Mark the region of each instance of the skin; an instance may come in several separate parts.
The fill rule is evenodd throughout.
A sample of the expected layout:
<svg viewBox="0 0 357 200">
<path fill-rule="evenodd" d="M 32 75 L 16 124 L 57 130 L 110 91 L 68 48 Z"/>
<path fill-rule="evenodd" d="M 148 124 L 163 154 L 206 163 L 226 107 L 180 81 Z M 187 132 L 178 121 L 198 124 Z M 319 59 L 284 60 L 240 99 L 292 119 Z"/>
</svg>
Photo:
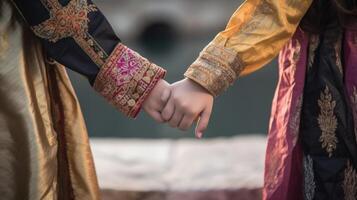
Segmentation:
<svg viewBox="0 0 357 200">
<path fill-rule="evenodd" d="M 214 97 L 205 89 L 198 84 L 193 81 L 189 79 L 184 79 L 171 85 L 171 94 L 166 104 L 161 113 L 161 117 L 164 121 L 168 122 L 171 127 L 186 131 L 191 127 L 193 123 L 197 121 L 197 125 L 195 130 L 195 134 L 197 138 L 202 138 L 204 132 L 207 128 L 210 118 L 214 101 Z"/>
<path fill-rule="evenodd" d="M 161 113 L 167 102 L 169 98 L 171 93 L 170 84 L 168 83 L 164 80 L 160 80 L 156 85 L 147 98 L 143 104 L 142 108 L 146 113 L 156 121 L 160 123 L 162 123 L 166 121 L 162 118 Z"/>
<path fill-rule="evenodd" d="M 167 122 L 172 128 L 178 128 L 183 131 L 187 131 L 192 126 L 194 122 L 198 122 L 195 131 L 196 138 L 202 138 L 205 130 L 207 129 L 212 111 L 214 97 L 205 89 L 190 79 L 184 79 L 171 85 L 164 80 L 160 80 L 152 91 L 143 105 L 143 109 L 156 121 L 160 123 Z"/>
</svg>

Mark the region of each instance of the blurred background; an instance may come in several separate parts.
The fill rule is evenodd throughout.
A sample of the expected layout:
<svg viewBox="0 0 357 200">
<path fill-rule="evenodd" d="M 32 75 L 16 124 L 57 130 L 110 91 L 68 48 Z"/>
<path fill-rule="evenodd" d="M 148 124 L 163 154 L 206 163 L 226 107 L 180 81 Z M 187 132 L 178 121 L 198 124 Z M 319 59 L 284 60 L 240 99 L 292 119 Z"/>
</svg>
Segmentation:
<svg viewBox="0 0 357 200">
<path fill-rule="evenodd" d="M 83 110 L 90 137 L 100 185 L 105 199 L 142 200 L 246 200 L 261 199 L 261 188 L 263 184 L 264 152 L 270 112 L 270 108 L 277 79 L 277 62 L 273 62 L 261 70 L 249 76 L 240 78 L 226 93 L 216 99 L 211 121 L 204 140 L 194 140 L 193 129 L 185 134 L 168 126 L 156 123 L 143 112 L 136 120 L 127 119 L 92 90 L 86 79 L 77 74 L 69 72 Z M 223 30 L 233 12 L 240 6 L 242 0 L 93 0 L 107 17 L 124 44 L 135 50 L 152 61 L 168 70 L 167 79 L 170 83 L 180 80 L 188 66 L 195 60 L 199 53 L 215 36 L 219 31 Z"/>
<path fill-rule="evenodd" d="M 199 53 L 214 37 L 219 31 L 223 30 L 230 17 L 243 1 L 239 0 L 105 0 L 93 0 L 104 13 L 123 42 L 125 44 L 157 64 L 167 69 L 168 73 L 166 79 L 171 83 L 183 79 L 183 74 L 189 65 L 195 60 Z M 268 126 L 270 111 L 270 107 L 275 87 L 277 75 L 277 64 L 274 62 L 261 70 L 249 76 L 240 78 L 233 87 L 215 101 L 214 110 L 209 128 L 206 133 L 206 137 L 230 136 L 242 134 L 266 134 Z M 86 79 L 70 71 L 71 78 L 79 98 L 85 117 L 90 136 L 97 137 L 144 138 L 170 138 L 193 137 L 193 130 L 184 135 L 179 131 L 171 128 L 166 125 L 157 124 L 144 113 L 135 120 L 125 118 L 92 90 Z"/>
</svg>

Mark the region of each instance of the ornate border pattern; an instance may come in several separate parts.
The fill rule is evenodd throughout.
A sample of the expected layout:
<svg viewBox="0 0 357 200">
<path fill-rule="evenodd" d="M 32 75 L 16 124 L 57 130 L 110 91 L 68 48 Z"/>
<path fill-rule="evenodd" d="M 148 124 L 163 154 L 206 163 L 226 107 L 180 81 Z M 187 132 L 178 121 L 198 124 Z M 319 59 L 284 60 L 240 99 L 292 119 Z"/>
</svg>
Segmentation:
<svg viewBox="0 0 357 200">
<path fill-rule="evenodd" d="M 243 69 L 243 66 L 241 61 L 234 50 L 222 47 L 212 44 L 210 44 L 203 50 L 198 58 L 188 69 L 185 74 L 186 77 L 196 82 L 208 90 L 212 95 L 217 96 L 221 93 L 225 91 L 229 86 L 233 84 Z"/>
<path fill-rule="evenodd" d="M 126 115 L 129 117 L 136 117 L 139 112 L 141 105 L 159 80 L 163 78 L 166 72 L 162 69 L 128 48 L 122 44 L 119 44 L 103 66 L 98 74 L 94 84 L 94 89 L 102 95 L 113 105 Z"/>
</svg>

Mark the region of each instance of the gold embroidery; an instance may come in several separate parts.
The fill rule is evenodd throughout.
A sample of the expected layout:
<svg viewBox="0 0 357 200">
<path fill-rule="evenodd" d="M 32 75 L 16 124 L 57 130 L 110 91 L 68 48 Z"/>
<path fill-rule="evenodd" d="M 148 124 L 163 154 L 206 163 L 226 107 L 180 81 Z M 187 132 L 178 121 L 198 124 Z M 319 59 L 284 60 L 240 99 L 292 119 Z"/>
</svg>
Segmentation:
<svg viewBox="0 0 357 200">
<path fill-rule="evenodd" d="M 342 38 L 340 35 L 335 45 L 335 50 L 336 62 L 336 66 L 337 66 L 340 73 L 343 74 L 343 70 L 341 56 L 341 52 Z"/>
<path fill-rule="evenodd" d="M 293 50 L 292 57 L 290 58 L 292 65 L 292 69 L 293 73 L 290 74 L 293 76 L 295 76 L 297 65 L 298 62 L 300 58 L 301 52 L 301 45 L 299 41 L 300 40 L 295 40 L 295 46 L 293 46 L 293 40 L 291 40 L 291 49 Z M 291 78 L 294 79 L 296 78 Z"/>
<path fill-rule="evenodd" d="M 298 139 L 300 124 L 301 113 L 303 101 L 303 97 L 301 95 L 297 100 L 294 112 L 291 116 L 290 125 L 290 132 L 291 132 L 293 139 L 294 137 L 293 141 L 294 147 L 296 144 Z"/>
<path fill-rule="evenodd" d="M 50 19 L 49 19 L 42 23 L 33 27 L 34 32 L 40 37 L 48 40 L 52 42 L 56 42 L 61 39 L 69 37 L 83 37 L 88 31 L 88 26 L 89 20 L 87 16 L 89 12 L 98 11 L 94 5 L 88 5 L 86 1 L 81 1 L 71 0 L 67 6 L 63 7 L 56 1 L 46 1 L 50 6 Z"/>
<path fill-rule="evenodd" d="M 247 35 L 252 34 L 255 30 L 259 30 L 256 28 L 266 21 L 264 20 L 267 16 L 271 16 L 274 11 L 271 4 L 266 1 L 260 1 L 260 2 L 255 10 L 253 15 L 254 17 L 249 20 L 245 25 L 240 28 L 240 33 Z"/>
<path fill-rule="evenodd" d="M 157 66 L 130 49 L 123 45 L 119 44 L 108 59 L 105 65 L 100 70 L 94 84 L 94 89 L 107 99 L 112 104 L 122 112 L 129 117 L 136 117 L 143 102 L 157 83 L 165 74 L 165 70 Z"/>
<path fill-rule="evenodd" d="M 322 148 L 326 148 L 325 149 L 329 156 L 330 157 L 332 156 L 333 152 L 336 148 L 336 146 L 338 142 L 335 132 L 337 128 L 337 119 L 335 115 L 334 114 L 334 109 L 337 103 L 333 100 L 332 95 L 329 90 L 328 86 L 326 86 L 325 90 L 321 93 L 320 98 L 318 101 L 318 104 L 320 108 L 320 114 L 318 118 L 318 123 L 322 133 L 319 140 L 322 144 Z"/>
<path fill-rule="evenodd" d="M 313 66 L 316 52 L 317 49 L 320 41 L 319 42 L 320 38 L 319 40 L 319 35 L 312 34 L 310 37 L 309 45 L 308 62 L 308 69 L 309 71 L 312 67 Z"/>
<path fill-rule="evenodd" d="M 304 167 L 304 199 L 307 200 L 313 200 L 313 199 L 315 195 L 316 184 L 314 180 L 313 159 L 312 161 L 312 158 L 308 155 L 304 157 L 303 163 Z"/>
<path fill-rule="evenodd" d="M 88 55 L 98 66 L 102 66 L 107 58 L 108 56 L 104 50 L 95 41 L 92 37 L 88 32 L 88 26 L 89 22 L 88 13 L 97 11 L 96 5 L 89 5 L 87 0 L 70 0 L 66 6 L 62 6 L 57 0 L 41 0 L 48 10 L 50 14 L 50 18 L 38 25 L 32 27 L 35 34 L 39 37 L 47 40 L 54 43 L 62 39 L 69 38 L 69 37 L 73 38 L 76 42 Z"/>
<path fill-rule="evenodd" d="M 235 51 L 222 47 L 217 46 L 213 44 L 209 44 L 201 53 L 199 57 L 188 69 L 185 74 L 186 77 L 191 79 L 200 84 L 215 96 L 226 90 L 230 85 L 232 85 L 243 69 L 242 64 Z"/>
<path fill-rule="evenodd" d="M 201 52 L 201 54 L 199 57 L 188 69 L 185 74 L 186 77 L 191 79 L 198 83 L 205 88 L 212 94 L 216 96 L 225 91 L 229 86 L 233 84 L 243 70 L 244 66 L 236 52 L 232 49 L 227 48 L 222 46 L 218 46 L 212 43 Z M 266 1 L 259 1 L 258 5 L 253 14 L 254 17 L 249 20 L 247 20 L 245 24 L 241 26 L 239 30 L 239 34 L 244 34 L 248 35 L 253 33 L 261 23 L 265 21 L 263 19 L 275 12 L 275 9 L 270 2 Z"/>
<path fill-rule="evenodd" d="M 344 190 L 345 200 L 353 200 L 357 199 L 357 173 L 350 162 L 349 160 L 347 163 L 347 166 L 345 170 L 343 185 L 342 184 L 343 190 Z"/>
</svg>

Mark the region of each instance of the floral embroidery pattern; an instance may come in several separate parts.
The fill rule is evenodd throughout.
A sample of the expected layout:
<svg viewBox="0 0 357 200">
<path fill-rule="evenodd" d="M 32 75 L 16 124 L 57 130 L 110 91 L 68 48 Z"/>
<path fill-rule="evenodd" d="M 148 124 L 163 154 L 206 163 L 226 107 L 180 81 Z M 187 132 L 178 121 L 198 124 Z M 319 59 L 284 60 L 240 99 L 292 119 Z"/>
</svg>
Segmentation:
<svg viewBox="0 0 357 200">
<path fill-rule="evenodd" d="M 326 86 L 325 90 L 321 93 L 320 98 L 318 101 L 318 104 L 320 108 L 320 114 L 318 118 L 318 123 L 322 133 L 319 140 L 322 144 L 322 148 L 324 148 L 330 157 L 332 156 L 333 152 L 336 148 L 336 146 L 338 142 L 335 132 L 337 128 L 337 119 L 335 115 L 334 114 L 334 109 L 336 105 L 336 102 L 332 99 L 332 95 L 329 90 L 328 86 Z"/>
<path fill-rule="evenodd" d="M 350 162 L 349 160 L 347 163 L 347 166 L 345 170 L 343 185 L 342 185 L 344 192 L 345 196 L 345 200 L 353 200 L 357 199 L 357 173 Z"/>
<path fill-rule="evenodd" d="M 56 42 L 61 39 L 69 37 L 83 37 L 87 33 L 89 20 L 87 15 L 90 12 L 98 11 L 94 5 L 88 5 L 86 1 L 81 1 L 71 0 L 66 7 L 62 7 L 58 1 L 47 1 L 47 3 L 50 7 L 50 18 L 44 22 L 38 25 L 33 27 L 34 30 L 37 35 L 50 41 L 51 42 Z"/>
<path fill-rule="evenodd" d="M 267 16 L 271 16 L 274 11 L 274 9 L 271 4 L 266 1 L 260 1 L 252 16 L 255 16 L 249 20 L 245 25 L 240 28 L 240 33 L 247 35 L 248 35 L 257 30 L 257 27 L 261 25 L 264 20 Z"/>
<path fill-rule="evenodd" d="M 115 49 L 107 61 L 98 74 L 94 84 L 94 89 L 106 98 L 113 105 L 129 117 L 136 117 L 144 100 L 145 100 L 149 93 L 160 79 L 165 75 L 165 71 L 161 68 L 150 62 L 125 46 L 120 43 Z"/>
<path fill-rule="evenodd" d="M 73 38 L 76 42 L 91 58 L 98 66 L 102 66 L 107 58 L 108 56 L 106 53 L 88 32 L 88 26 L 89 22 L 88 13 L 97 11 L 96 5 L 89 5 L 87 0 L 70 0 L 66 6 L 61 5 L 58 0 L 41 0 L 42 4 L 47 8 L 50 14 L 50 18 L 38 25 L 32 27 L 35 34 L 39 37 L 47 40 L 51 42 L 55 43 L 62 39 L 69 38 L 69 37 Z"/>
<path fill-rule="evenodd" d="M 308 155 L 304 157 L 303 163 L 304 167 L 304 199 L 307 200 L 313 200 L 313 199 L 315 195 L 316 184 L 314 180 L 313 159 L 312 161 L 312 158 Z"/>
<path fill-rule="evenodd" d="M 217 46 L 213 44 L 211 44 L 204 49 L 199 57 L 190 67 L 186 72 L 185 76 L 197 82 L 207 89 L 211 93 L 216 96 L 227 89 L 236 79 L 240 73 L 243 69 L 241 62 L 236 53 L 232 50 L 222 47 Z"/>
<path fill-rule="evenodd" d="M 308 69 L 309 71 L 312 67 L 314 62 L 316 50 L 317 50 L 319 43 L 320 42 L 319 35 L 312 35 L 311 34 L 309 43 L 308 64 Z"/>
</svg>

